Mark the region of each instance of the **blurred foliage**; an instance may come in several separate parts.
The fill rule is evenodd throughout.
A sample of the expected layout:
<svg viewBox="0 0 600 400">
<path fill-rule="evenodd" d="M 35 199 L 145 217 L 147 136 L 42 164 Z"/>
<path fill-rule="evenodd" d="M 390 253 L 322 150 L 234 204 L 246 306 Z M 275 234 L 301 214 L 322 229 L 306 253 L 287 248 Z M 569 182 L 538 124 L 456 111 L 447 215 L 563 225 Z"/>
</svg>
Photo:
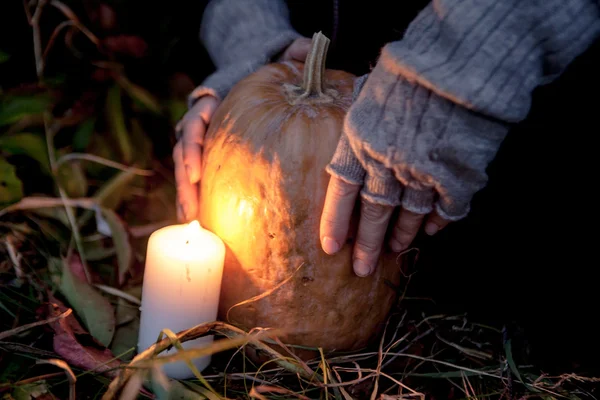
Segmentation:
<svg viewBox="0 0 600 400">
<path fill-rule="evenodd" d="M 11 342 L 0 341 L 0 397 L 6 392 L 5 382 L 15 382 L 30 376 L 56 372 L 56 368 L 35 365 L 38 358 L 61 357 L 69 362 L 76 373 L 93 367 L 98 362 L 127 361 L 134 355 L 140 310 L 118 294 L 122 292 L 139 299 L 147 238 L 156 228 L 176 222 L 175 191 L 171 153 L 174 143 L 173 126 L 186 110 L 186 95 L 211 71 L 212 65 L 197 37 L 204 2 L 151 3 L 139 1 L 84 0 L 44 1 L 38 24 L 31 21 L 38 3 L 33 2 L 7 1 L 0 6 L 0 232 L 0 332 L 51 316 L 72 307 L 74 313 L 67 324 L 38 328 L 10 338 Z M 9 391 L 11 398 L 67 398 L 68 387 L 44 380 Z M 103 390 L 108 380 L 100 374 L 87 374 L 90 393 Z M 33 37 L 39 31 L 40 51 L 36 53 Z"/>
</svg>

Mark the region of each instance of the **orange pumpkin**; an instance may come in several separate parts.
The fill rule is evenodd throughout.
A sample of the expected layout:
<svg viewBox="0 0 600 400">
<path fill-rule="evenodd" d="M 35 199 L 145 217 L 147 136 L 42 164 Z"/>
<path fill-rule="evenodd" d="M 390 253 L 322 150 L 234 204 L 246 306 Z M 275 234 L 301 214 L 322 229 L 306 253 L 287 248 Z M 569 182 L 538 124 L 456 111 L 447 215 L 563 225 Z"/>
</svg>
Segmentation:
<svg viewBox="0 0 600 400">
<path fill-rule="evenodd" d="M 329 40 L 319 32 L 313 37 L 312 48 L 305 64 L 294 62 L 271 63 L 236 84 L 215 112 L 204 142 L 199 214 L 201 224 L 221 237 L 227 247 L 219 311 L 219 318 L 246 329 L 257 327 L 279 328 L 287 332 L 285 339 L 289 344 L 335 350 L 353 350 L 363 347 L 379 332 L 396 298 L 392 285 L 399 285 L 400 269 L 393 254 L 384 252 L 373 276 L 357 277 L 352 268 L 352 239 L 356 233 L 358 214 L 353 217 L 348 242 L 337 255 L 329 256 L 320 248 L 319 224 L 329 178 L 325 168 L 336 148 L 342 129 L 343 119 L 351 103 L 354 76 L 344 71 L 324 69 Z M 310 353 L 297 352 L 302 357 L 308 357 Z"/>
</svg>

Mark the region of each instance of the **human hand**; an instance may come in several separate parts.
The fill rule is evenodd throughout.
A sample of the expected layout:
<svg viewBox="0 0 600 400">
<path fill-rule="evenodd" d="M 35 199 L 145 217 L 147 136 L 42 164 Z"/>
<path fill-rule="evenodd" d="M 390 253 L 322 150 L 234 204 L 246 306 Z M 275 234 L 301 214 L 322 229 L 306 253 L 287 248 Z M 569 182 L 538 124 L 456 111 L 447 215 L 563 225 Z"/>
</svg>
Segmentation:
<svg viewBox="0 0 600 400">
<path fill-rule="evenodd" d="M 201 154 L 204 137 L 213 114 L 219 104 L 219 100 L 215 96 L 205 95 L 195 103 L 177 124 L 176 129 L 178 140 L 173 151 L 173 155 L 177 193 L 177 216 L 179 221 L 189 221 L 196 218 L 198 210 L 198 185 L 201 175 Z"/>
<path fill-rule="evenodd" d="M 361 194 L 359 223 L 353 251 L 353 269 L 358 276 L 367 276 L 375 270 L 394 209 L 399 206 L 399 216 L 391 231 L 389 245 L 395 252 L 407 249 L 423 225 L 426 233 L 432 235 L 453 221 L 461 219 L 469 213 L 471 197 L 486 185 L 487 179 L 485 170 L 509 129 L 505 124 L 486 118 L 434 93 L 413 81 L 409 81 L 388 70 L 381 63 L 375 67 L 366 80 L 361 76 L 355 87 L 354 101 L 345 118 L 343 131 L 335 153 L 327 169 L 331 175 L 321 219 L 320 236 L 322 249 L 329 254 L 335 254 L 345 243 L 357 196 Z"/>
</svg>

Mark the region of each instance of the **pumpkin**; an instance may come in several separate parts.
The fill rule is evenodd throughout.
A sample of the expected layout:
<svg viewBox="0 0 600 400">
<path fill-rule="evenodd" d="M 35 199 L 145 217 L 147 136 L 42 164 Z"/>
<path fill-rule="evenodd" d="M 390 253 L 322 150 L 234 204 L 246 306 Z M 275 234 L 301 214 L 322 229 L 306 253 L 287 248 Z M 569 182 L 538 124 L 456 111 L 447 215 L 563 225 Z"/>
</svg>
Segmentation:
<svg viewBox="0 0 600 400">
<path fill-rule="evenodd" d="M 358 216 L 354 214 L 347 242 L 338 254 L 328 255 L 321 249 L 319 237 L 320 219 L 329 179 L 325 167 L 332 157 L 340 137 L 344 117 L 352 101 L 354 76 L 344 71 L 324 69 L 329 39 L 320 33 L 315 34 L 306 62 L 275 62 L 266 65 L 237 83 L 216 110 L 204 141 L 202 176 L 200 187 L 199 221 L 202 225 L 222 238 L 226 246 L 226 253 L 218 318 L 246 329 L 257 327 L 282 329 L 288 344 L 333 350 L 354 350 L 366 346 L 379 331 L 396 299 L 393 285 L 399 285 L 400 271 L 393 253 L 384 252 L 374 273 L 368 277 L 355 276 L 352 266 L 352 240 L 356 233 Z M 300 357 L 307 358 L 314 353 L 294 350 Z"/>
</svg>

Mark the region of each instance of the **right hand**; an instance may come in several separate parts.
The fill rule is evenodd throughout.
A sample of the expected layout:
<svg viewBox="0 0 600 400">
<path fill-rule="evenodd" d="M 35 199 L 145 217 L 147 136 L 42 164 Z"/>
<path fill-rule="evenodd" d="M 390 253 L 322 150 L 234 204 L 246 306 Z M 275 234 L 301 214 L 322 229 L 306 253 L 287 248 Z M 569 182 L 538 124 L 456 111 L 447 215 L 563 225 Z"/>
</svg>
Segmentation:
<svg viewBox="0 0 600 400">
<path fill-rule="evenodd" d="M 204 137 L 211 119 L 220 102 L 215 96 L 207 95 L 200 98 L 178 123 L 175 131 L 179 133 L 179 138 L 174 148 L 173 153 L 177 194 L 177 216 L 179 221 L 186 222 L 196 219 L 198 210 L 198 185 L 201 175 L 201 154 Z"/>
</svg>

